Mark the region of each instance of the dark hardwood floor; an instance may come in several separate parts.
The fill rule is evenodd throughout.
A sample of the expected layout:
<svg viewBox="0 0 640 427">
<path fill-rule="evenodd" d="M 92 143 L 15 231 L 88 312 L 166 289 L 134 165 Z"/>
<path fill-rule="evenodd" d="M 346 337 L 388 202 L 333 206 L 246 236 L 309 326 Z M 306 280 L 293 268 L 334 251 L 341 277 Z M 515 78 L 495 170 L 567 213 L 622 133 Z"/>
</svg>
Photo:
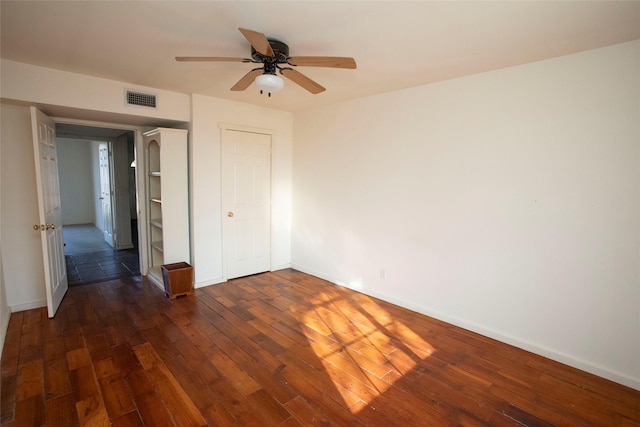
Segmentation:
<svg viewBox="0 0 640 427">
<path fill-rule="evenodd" d="M 12 313 L 2 356 L 1 426 L 210 426 L 245 425 L 266 426 L 331 425 L 410 426 L 447 425 L 492 426 L 623 426 L 640 425 L 640 392 L 433 319 L 292 270 L 286 270 L 248 277 L 196 290 L 194 295 L 172 300 L 144 279 L 133 278 L 70 288 L 55 319 L 47 319 L 45 308 Z"/>
</svg>

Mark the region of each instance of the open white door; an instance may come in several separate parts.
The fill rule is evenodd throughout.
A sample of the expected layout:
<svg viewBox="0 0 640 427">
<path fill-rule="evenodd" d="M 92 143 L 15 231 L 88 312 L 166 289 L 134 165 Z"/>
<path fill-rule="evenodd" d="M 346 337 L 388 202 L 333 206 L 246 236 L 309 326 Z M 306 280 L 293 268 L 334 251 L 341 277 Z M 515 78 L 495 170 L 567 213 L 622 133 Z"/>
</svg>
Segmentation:
<svg viewBox="0 0 640 427">
<path fill-rule="evenodd" d="M 223 258 L 226 269 L 226 278 L 229 279 L 259 273 L 270 270 L 271 252 L 270 232 L 271 224 L 270 218 L 271 200 L 271 135 L 227 129 L 223 129 L 222 140 L 222 196 L 223 218 Z"/>
<path fill-rule="evenodd" d="M 102 218 L 103 222 L 100 226 L 103 232 L 104 239 L 111 247 L 115 247 L 114 234 L 113 199 L 113 193 L 111 181 L 110 143 L 99 143 L 99 161 L 100 181 L 101 191 L 100 198 L 102 210 Z"/>
<path fill-rule="evenodd" d="M 68 288 L 63 242 L 57 156 L 54 121 L 35 108 L 31 106 L 31 118 L 37 190 L 39 223 L 34 226 L 41 234 L 46 295 L 47 299 L 48 317 L 54 316 Z"/>
</svg>

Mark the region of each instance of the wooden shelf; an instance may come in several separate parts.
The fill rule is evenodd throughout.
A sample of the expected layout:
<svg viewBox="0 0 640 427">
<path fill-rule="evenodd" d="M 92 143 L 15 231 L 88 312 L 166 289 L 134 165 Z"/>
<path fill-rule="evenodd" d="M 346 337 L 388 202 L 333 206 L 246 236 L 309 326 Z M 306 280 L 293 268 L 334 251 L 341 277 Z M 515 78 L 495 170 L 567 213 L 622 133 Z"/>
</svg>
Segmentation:
<svg viewBox="0 0 640 427">
<path fill-rule="evenodd" d="M 161 172 L 159 171 L 152 171 L 154 172 L 149 172 L 149 176 L 154 177 L 159 177 L 161 176 Z"/>
<path fill-rule="evenodd" d="M 162 200 L 158 198 L 151 198 L 150 201 L 154 203 L 162 204 Z"/>
<path fill-rule="evenodd" d="M 161 241 L 155 241 L 150 243 L 151 247 L 161 252 L 164 252 L 163 242 Z"/>
<path fill-rule="evenodd" d="M 162 219 L 160 218 L 154 218 L 156 219 L 151 219 L 150 222 L 151 225 L 158 228 L 162 228 L 163 226 Z"/>
</svg>

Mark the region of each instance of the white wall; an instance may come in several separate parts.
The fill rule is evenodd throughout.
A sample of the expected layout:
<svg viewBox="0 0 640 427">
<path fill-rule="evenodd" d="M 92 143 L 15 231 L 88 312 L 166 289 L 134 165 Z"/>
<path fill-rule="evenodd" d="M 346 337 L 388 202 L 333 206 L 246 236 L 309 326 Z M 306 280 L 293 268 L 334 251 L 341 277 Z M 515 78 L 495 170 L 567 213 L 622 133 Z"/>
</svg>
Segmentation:
<svg viewBox="0 0 640 427">
<path fill-rule="evenodd" d="M 95 220 L 94 209 L 94 199 L 97 199 L 92 186 L 92 171 L 91 144 L 85 140 L 57 138 L 58 167 L 60 187 L 62 218 L 63 225 L 82 224 L 93 224 Z"/>
<path fill-rule="evenodd" d="M 4 276 L 5 274 L 3 261 L 4 255 L 3 257 L 2 223 L 3 223 L 2 216 L 2 200 L 0 197 L 0 356 L 2 353 L 10 316 L 10 310 L 7 302 L 5 282 Z M 2 155 L 1 142 L 4 138 L 3 134 L 0 140 L 0 172 L 2 168 Z M 0 174 L 0 189 L 2 189 L 2 182 L 4 181 L 1 172 Z M 0 106 L 0 124 L 3 118 L 2 114 L 1 105 Z"/>
<path fill-rule="evenodd" d="M 128 84 L 68 73 L 2 60 L 2 98 L 48 106 L 71 106 L 73 111 L 87 110 L 97 120 L 107 120 L 103 117 L 125 117 L 128 124 L 152 125 L 154 119 L 188 122 L 192 120 L 189 141 L 190 159 L 192 259 L 197 287 L 222 281 L 220 189 L 220 122 L 276 131 L 273 142 L 273 185 L 272 270 L 290 266 L 291 242 L 291 186 L 292 114 L 285 112 L 195 95 L 191 103 L 191 96 L 156 90 L 162 98 L 160 111 L 150 111 L 124 106 L 121 96 Z M 31 230 L 36 213 L 35 181 L 29 113 L 27 108 L 3 103 L 9 112 L 6 121 L 3 112 L 2 131 L 3 155 L 6 151 L 11 158 L 10 168 L 2 168 L 2 176 L 18 183 L 5 192 L 3 179 L 3 230 L 10 230 L 3 237 L 5 241 L 20 242 L 4 259 L 4 265 L 12 266 L 5 271 L 7 301 L 13 311 L 45 305 L 44 280 L 39 235 Z M 97 159 L 97 146 L 92 148 Z M 24 212 L 33 212 L 33 219 Z"/>
<path fill-rule="evenodd" d="M 640 233 L 639 46 L 637 42 L 382 95 L 295 115 L 211 98 L 163 92 L 160 112 L 124 107 L 121 98 L 125 84 L 2 60 L 1 90 L 5 99 L 141 117 L 147 125 L 152 118 L 192 122 L 190 141 L 192 222 L 192 254 L 198 287 L 221 280 L 220 143 L 219 122 L 277 130 L 273 155 L 274 217 L 272 269 L 288 266 L 290 255 L 298 268 L 578 366 L 640 389 L 640 310 L 639 238 Z M 39 234 L 31 231 L 37 217 L 29 109 L 2 103 L 1 240 L 12 244 L 1 251 L 7 304 L 15 311 L 45 304 Z M 293 127 L 295 119 L 293 242 L 290 247 Z M 387 280 L 379 278 L 384 268 Z"/>
<path fill-rule="evenodd" d="M 37 220 L 36 186 L 29 109 L 18 105 L 22 103 L 40 105 L 46 111 L 50 109 L 83 116 L 65 116 L 72 119 L 82 118 L 110 122 L 121 119 L 127 124 L 150 126 L 172 122 L 190 121 L 190 95 L 158 90 L 152 90 L 159 94 L 159 106 L 157 110 L 124 106 L 124 88 L 149 89 L 133 86 L 127 83 L 107 80 L 28 65 L 5 60 L 1 60 L 0 86 L 2 101 L 2 168 L 0 172 L 2 187 L 2 242 L 11 242 L 11 250 L 3 249 L 3 261 L 7 303 L 13 312 L 46 305 L 42 256 L 39 233 L 33 231 L 32 226 Z"/>
<path fill-rule="evenodd" d="M 164 119 L 185 122 L 189 121 L 190 111 L 189 107 L 190 97 L 184 94 L 134 85 L 127 83 L 40 67 L 2 59 L 0 63 L 2 73 L 0 74 L 2 98 L 31 103 L 45 104 L 110 113 L 114 117 L 127 117 L 127 124 L 133 120 L 126 116 L 138 116 L 145 119 L 146 123 L 151 123 L 148 118 Z M 139 90 L 157 94 L 158 100 L 158 109 L 153 109 L 125 105 L 125 89 Z M 114 118 L 104 121 L 114 121 Z"/>
<path fill-rule="evenodd" d="M 292 265 L 299 269 L 570 364 L 640 389 L 640 57 L 640 41 L 371 97 L 294 115 L 293 229 Z"/>
<path fill-rule="evenodd" d="M 275 135 L 272 142 L 272 250 L 271 270 L 289 267 L 291 254 L 291 193 L 292 113 L 258 107 L 199 95 L 192 95 L 192 125 L 190 137 L 190 173 L 192 216 L 191 222 L 192 242 L 192 262 L 194 266 L 195 282 L 196 287 L 204 286 L 223 281 L 222 256 L 221 167 L 220 162 L 221 147 L 219 123 L 225 123 L 275 131 Z"/>
<path fill-rule="evenodd" d="M 1 231 L 3 246 L 2 255 L 3 273 L 7 302 L 13 311 L 19 311 L 46 305 L 41 240 L 40 232 L 32 230 L 33 225 L 39 222 L 38 215 L 30 112 L 28 108 L 2 103 L 0 106 L 2 151 L 0 173 L 1 195 Z"/>
</svg>

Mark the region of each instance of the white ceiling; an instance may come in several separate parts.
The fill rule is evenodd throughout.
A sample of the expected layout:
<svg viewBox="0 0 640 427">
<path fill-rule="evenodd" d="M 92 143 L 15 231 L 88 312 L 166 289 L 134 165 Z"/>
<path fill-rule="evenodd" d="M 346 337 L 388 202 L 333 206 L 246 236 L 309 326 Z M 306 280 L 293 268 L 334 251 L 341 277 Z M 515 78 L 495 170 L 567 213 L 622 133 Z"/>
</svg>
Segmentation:
<svg viewBox="0 0 640 427">
<path fill-rule="evenodd" d="M 294 2 L 250 1 L 9 1 L 1 0 L 1 56 L 6 59 L 145 86 L 187 93 L 196 93 L 291 111 L 297 111 L 335 102 L 530 62 L 632 40 L 640 39 L 640 1 L 618 2 L 535 2 L 513 1 L 500 2 L 354 1 L 298 1 Z M 299 67 L 300 71 L 327 88 L 326 92 L 314 96 L 286 79 L 284 90 L 269 98 L 259 94 L 253 85 L 243 92 L 232 92 L 228 89 L 255 64 L 231 63 L 176 63 L 174 56 L 216 56 L 249 57 L 251 48 L 237 27 L 253 29 L 288 43 L 291 56 L 321 55 L 355 57 L 358 70 Z"/>
</svg>

